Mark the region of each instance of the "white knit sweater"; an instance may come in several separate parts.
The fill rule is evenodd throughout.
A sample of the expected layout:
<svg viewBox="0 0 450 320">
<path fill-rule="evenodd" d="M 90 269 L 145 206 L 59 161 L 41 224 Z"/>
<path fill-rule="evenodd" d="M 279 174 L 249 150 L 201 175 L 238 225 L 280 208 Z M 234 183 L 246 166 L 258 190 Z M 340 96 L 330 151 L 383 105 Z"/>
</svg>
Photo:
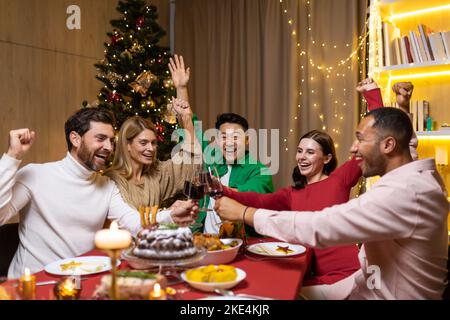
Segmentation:
<svg viewBox="0 0 450 320">
<path fill-rule="evenodd" d="M 0 160 L 0 225 L 5 223 L 20 211 L 20 223 L 19 230 L 20 244 L 9 268 L 8 277 L 17 278 L 22 274 L 25 267 L 31 268 L 31 272 L 40 271 L 47 264 L 56 260 L 78 256 L 94 248 L 94 237 L 97 230 L 101 229 L 106 219 L 117 220 L 120 227 L 127 229 L 134 235 L 140 230 L 140 219 L 137 211 L 124 202 L 114 182 L 107 178 L 85 168 L 68 153 L 66 157 L 60 161 L 41 164 L 30 164 L 19 170 L 20 161 L 10 157 L 5 153 Z M 159 222 L 171 222 L 170 211 L 158 214 Z"/>
</svg>

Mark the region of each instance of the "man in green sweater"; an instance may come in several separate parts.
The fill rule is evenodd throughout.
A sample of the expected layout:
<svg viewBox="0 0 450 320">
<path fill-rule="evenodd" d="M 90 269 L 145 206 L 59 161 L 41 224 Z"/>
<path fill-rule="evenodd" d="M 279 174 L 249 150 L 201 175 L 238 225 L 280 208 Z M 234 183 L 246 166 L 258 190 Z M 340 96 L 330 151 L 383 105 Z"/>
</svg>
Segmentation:
<svg viewBox="0 0 450 320">
<path fill-rule="evenodd" d="M 211 166 L 215 166 L 218 172 L 222 184 L 241 192 L 250 191 L 262 193 L 269 193 L 274 191 L 271 172 L 266 166 L 252 158 L 247 150 L 248 142 L 248 137 L 246 133 L 249 127 L 246 119 L 239 115 L 232 113 L 225 113 L 218 116 L 215 127 L 218 131 L 216 141 L 208 145 L 203 141 L 205 163 Z M 183 57 L 175 55 L 175 57 L 170 59 L 169 67 L 174 85 L 177 90 L 177 97 L 189 102 L 187 87 L 190 74 L 190 68 L 185 68 Z M 197 231 L 215 234 L 219 232 L 221 222 L 220 218 L 214 211 L 214 199 L 208 198 L 205 206 L 209 208 L 208 212 L 200 212 L 197 221 L 203 225 L 203 227 L 193 231 Z M 252 228 L 246 227 L 247 235 L 257 235 Z M 197 137 L 202 137 L 201 133 L 197 132 Z"/>
</svg>

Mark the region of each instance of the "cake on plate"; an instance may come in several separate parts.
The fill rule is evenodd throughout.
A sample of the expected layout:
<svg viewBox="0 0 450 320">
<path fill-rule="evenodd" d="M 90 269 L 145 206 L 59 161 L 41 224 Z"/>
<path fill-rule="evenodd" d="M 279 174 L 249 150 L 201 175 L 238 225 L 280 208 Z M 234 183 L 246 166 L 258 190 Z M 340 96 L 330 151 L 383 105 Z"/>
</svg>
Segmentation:
<svg viewBox="0 0 450 320">
<path fill-rule="evenodd" d="M 175 224 L 164 224 L 157 226 L 151 226 L 144 229 L 139 232 L 133 254 L 138 257 L 149 259 L 178 259 L 191 257 L 197 253 L 197 250 L 193 242 L 193 236 L 191 230 L 187 227 L 181 227 Z"/>
</svg>

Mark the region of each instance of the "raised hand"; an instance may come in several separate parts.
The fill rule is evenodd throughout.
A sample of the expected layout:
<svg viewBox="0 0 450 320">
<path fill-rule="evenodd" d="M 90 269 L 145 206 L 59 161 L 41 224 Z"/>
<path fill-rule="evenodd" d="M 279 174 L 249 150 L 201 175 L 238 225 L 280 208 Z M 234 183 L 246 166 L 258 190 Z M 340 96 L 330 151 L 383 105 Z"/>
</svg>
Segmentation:
<svg viewBox="0 0 450 320">
<path fill-rule="evenodd" d="M 35 139 L 35 132 L 31 131 L 27 128 L 19 129 L 10 131 L 9 136 L 9 146 L 7 154 L 10 156 L 19 160 L 26 154 L 31 147 Z"/>
<path fill-rule="evenodd" d="M 378 88 L 378 86 L 376 82 L 371 78 L 367 78 L 358 83 L 356 90 L 360 93 L 364 93 L 364 92 L 372 90 Z"/>
<path fill-rule="evenodd" d="M 182 87 L 186 87 L 189 81 L 190 75 L 190 68 L 185 68 L 183 57 L 175 54 L 174 58 L 170 58 L 169 61 L 169 68 L 172 78 L 174 85 L 177 89 Z"/>
<path fill-rule="evenodd" d="M 410 82 L 398 82 L 393 85 L 392 89 L 396 95 L 396 99 L 397 103 L 400 107 L 404 109 L 409 110 L 409 106 L 414 87 L 412 83 Z"/>
<path fill-rule="evenodd" d="M 176 112 L 176 114 L 182 117 L 190 117 L 192 118 L 193 113 L 191 107 L 190 109 L 190 104 L 186 101 L 185 100 L 173 97 L 172 98 L 172 107 L 174 112 Z"/>
</svg>

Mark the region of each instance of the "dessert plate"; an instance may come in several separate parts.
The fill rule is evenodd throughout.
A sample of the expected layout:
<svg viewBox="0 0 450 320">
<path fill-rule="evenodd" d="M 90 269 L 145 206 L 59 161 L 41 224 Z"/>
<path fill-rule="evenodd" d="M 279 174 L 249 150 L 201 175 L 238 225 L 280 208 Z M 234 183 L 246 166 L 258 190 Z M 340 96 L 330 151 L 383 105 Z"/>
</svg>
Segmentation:
<svg viewBox="0 0 450 320">
<path fill-rule="evenodd" d="M 111 270 L 111 265 L 110 258 L 105 256 L 87 256 L 81 257 L 71 258 L 60 260 L 53 262 L 45 266 L 44 270 L 48 273 L 56 275 L 70 276 L 71 275 L 85 275 L 101 273 L 107 271 Z M 121 263 L 119 259 L 117 262 L 117 267 Z"/>
<path fill-rule="evenodd" d="M 265 256 L 278 257 L 285 257 L 298 255 L 306 252 L 306 248 L 304 246 L 293 244 L 282 242 L 262 242 L 247 246 L 247 250 L 252 253 Z"/>
</svg>

